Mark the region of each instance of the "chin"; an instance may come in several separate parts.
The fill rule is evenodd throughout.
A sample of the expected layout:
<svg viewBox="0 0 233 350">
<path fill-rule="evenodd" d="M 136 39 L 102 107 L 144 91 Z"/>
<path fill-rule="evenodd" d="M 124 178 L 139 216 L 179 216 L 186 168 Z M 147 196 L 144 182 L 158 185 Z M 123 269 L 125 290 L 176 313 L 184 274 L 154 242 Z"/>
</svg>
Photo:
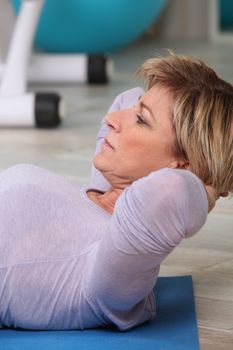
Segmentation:
<svg viewBox="0 0 233 350">
<path fill-rule="evenodd" d="M 102 157 L 101 154 L 97 154 L 93 159 L 93 164 L 96 169 L 100 171 L 104 170 L 104 162 Z"/>
</svg>

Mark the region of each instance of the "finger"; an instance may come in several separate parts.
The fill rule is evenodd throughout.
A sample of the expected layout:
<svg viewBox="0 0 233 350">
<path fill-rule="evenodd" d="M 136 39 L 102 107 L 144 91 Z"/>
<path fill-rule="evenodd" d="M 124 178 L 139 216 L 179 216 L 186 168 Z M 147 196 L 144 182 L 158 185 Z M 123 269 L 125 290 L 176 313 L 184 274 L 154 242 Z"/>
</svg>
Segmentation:
<svg viewBox="0 0 233 350">
<path fill-rule="evenodd" d="M 220 197 L 227 197 L 229 194 L 229 192 L 222 192 L 224 193 L 220 193 Z"/>
</svg>

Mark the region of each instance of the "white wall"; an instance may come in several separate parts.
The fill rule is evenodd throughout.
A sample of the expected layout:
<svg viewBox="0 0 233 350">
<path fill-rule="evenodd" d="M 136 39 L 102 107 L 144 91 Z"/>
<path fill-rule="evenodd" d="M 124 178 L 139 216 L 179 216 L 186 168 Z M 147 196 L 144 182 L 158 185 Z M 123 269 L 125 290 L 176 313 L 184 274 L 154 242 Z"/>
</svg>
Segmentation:
<svg viewBox="0 0 233 350">
<path fill-rule="evenodd" d="M 9 0 L 0 0 L 0 61 L 4 59 L 6 55 L 6 52 L 8 48 L 9 42 L 13 28 L 14 23 L 15 21 L 15 17 L 13 11 L 12 12 L 11 1 Z"/>
<path fill-rule="evenodd" d="M 208 2 L 213 0 L 168 0 L 167 5 L 163 13 L 154 28 L 156 36 L 164 38 L 189 38 L 204 39 L 208 37 Z"/>
</svg>

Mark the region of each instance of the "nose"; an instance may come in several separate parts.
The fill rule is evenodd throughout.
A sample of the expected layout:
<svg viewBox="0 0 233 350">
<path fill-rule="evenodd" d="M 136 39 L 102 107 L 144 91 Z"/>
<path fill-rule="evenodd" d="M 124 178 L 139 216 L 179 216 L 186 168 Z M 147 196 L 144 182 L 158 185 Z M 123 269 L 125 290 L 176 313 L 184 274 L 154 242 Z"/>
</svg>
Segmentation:
<svg viewBox="0 0 233 350">
<path fill-rule="evenodd" d="M 120 117 L 121 111 L 118 111 L 114 112 L 108 113 L 104 120 L 108 127 L 118 133 L 120 132 L 121 128 Z"/>
</svg>

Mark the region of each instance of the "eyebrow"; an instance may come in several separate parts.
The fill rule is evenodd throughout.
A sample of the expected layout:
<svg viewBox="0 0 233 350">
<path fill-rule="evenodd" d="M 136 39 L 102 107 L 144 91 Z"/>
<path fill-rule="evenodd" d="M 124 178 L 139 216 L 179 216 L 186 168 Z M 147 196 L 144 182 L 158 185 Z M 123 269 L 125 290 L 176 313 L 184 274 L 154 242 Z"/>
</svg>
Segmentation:
<svg viewBox="0 0 233 350">
<path fill-rule="evenodd" d="M 152 118 L 154 122 L 156 120 L 155 116 L 149 106 L 146 105 L 141 99 L 142 96 L 139 96 L 138 101 L 141 107 L 142 108 L 146 109 L 150 114 L 150 115 Z"/>
</svg>

